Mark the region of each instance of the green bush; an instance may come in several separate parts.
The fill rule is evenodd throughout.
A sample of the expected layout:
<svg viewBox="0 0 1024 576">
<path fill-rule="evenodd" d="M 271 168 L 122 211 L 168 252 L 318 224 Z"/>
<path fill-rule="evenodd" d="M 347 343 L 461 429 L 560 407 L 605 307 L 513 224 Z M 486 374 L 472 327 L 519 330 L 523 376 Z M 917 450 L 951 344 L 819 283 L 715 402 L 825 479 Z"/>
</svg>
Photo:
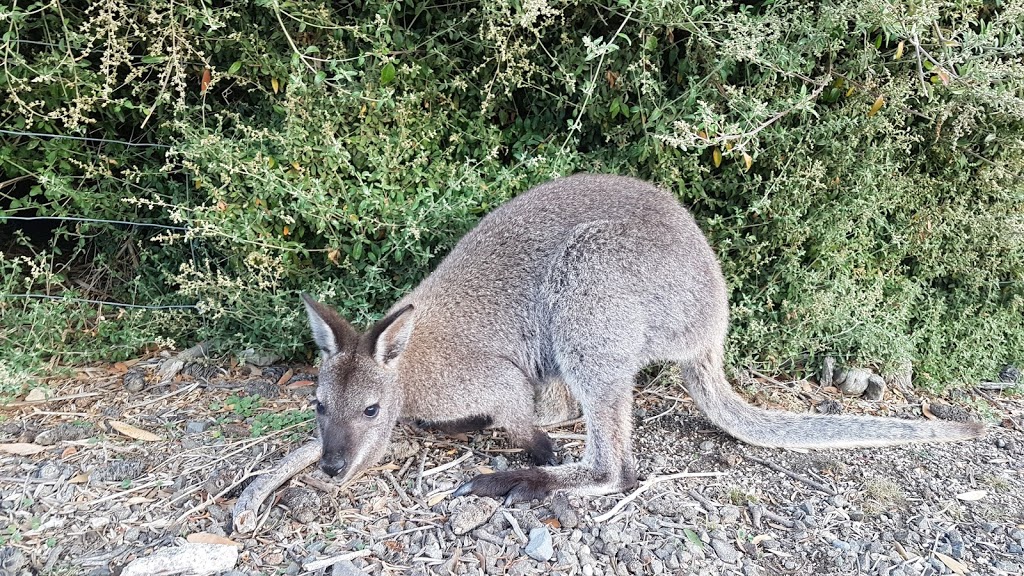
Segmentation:
<svg viewBox="0 0 1024 576">
<path fill-rule="evenodd" d="M 308 336 L 296 294 L 302 288 L 323 296 L 358 322 L 367 322 L 414 285 L 479 217 L 504 200 L 552 176 L 587 170 L 637 175 L 674 191 L 695 212 L 720 255 L 733 292 L 732 364 L 812 367 L 825 352 L 884 369 L 911 359 L 927 383 L 948 384 L 994 378 L 1000 364 L 1024 362 L 1024 185 L 1024 76 L 1019 73 L 1024 12 L 1021 2 L 921 0 L 908 6 L 876 1 L 796 2 L 486 0 L 482 3 L 257 1 L 251 4 L 56 1 L 0 7 L 5 65 L 1 71 L 3 130 L 106 139 L 109 143 L 0 133 L 0 215 L 68 216 L 181 226 L 184 230 L 67 221 L 47 236 L 5 238 L 0 339 L 10 354 L 0 373 L 30 374 L 52 355 L 71 360 L 132 355 L 142 347 L 211 339 L 295 355 L 304 350 Z M 70 300 L 46 301 L 12 297 L 27 292 L 163 306 L 196 304 L 197 310 L 124 311 Z"/>
</svg>

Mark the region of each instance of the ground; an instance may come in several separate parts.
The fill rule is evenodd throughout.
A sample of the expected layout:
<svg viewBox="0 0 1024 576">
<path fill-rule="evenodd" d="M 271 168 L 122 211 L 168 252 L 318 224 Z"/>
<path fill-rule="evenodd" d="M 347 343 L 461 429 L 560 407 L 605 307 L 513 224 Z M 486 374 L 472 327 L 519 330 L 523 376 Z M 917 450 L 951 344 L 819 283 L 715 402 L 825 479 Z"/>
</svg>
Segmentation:
<svg viewBox="0 0 1024 576">
<path fill-rule="evenodd" d="M 400 426 L 384 461 L 350 484 L 340 487 L 312 466 L 293 478 L 262 508 L 254 534 L 232 533 L 232 508 L 242 486 L 310 438 L 315 368 L 227 366 L 187 363 L 166 383 L 158 372 L 174 362 L 157 356 L 133 362 L 74 369 L 0 411 L 0 574 L 148 574 L 142 559 L 186 550 L 185 543 L 208 543 L 216 558 L 202 561 L 206 569 L 225 561 L 225 574 L 638 574 L 1024 574 L 1024 439 L 1021 432 L 1024 403 L 1003 393 L 980 390 L 958 396 L 951 411 L 934 398 L 926 415 L 971 415 L 990 424 L 988 435 L 979 441 L 895 448 L 803 453 L 748 447 L 720 433 L 699 415 L 670 371 L 641 378 L 635 411 L 637 460 L 643 479 L 639 493 L 587 498 L 565 497 L 505 507 L 490 499 L 452 498 L 449 492 L 473 475 L 526 464 L 497 431 L 451 438 Z M 844 399 L 833 390 L 805 381 L 786 382 L 761 376 L 746 378 L 741 388 L 752 402 L 771 408 L 921 417 L 922 397 L 893 390 L 879 403 Z M 578 458 L 585 429 L 573 422 L 552 431 L 564 459 Z M 717 473 L 713 476 L 679 477 L 681 472 Z"/>
</svg>

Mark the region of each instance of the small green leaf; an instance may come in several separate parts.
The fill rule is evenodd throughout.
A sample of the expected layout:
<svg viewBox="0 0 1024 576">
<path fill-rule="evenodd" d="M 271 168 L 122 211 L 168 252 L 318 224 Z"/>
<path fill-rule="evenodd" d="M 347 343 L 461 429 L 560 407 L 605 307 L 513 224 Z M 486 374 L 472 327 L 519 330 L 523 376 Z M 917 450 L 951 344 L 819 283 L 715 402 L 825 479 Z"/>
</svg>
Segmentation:
<svg viewBox="0 0 1024 576">
<path fill-rule="evenodd" d="M 161 63 L 165 61 L 167 57 L 156 55 L 149 55 L 151 56 L 146 56 L 142 58 L 142 62 L 146 64 L 152 64 Z"/>
<path fill-rule="evenodd" d="M 396 70 L 394 65 L 391 61 L 385 65 L 381 71 L 380 81 L 384 85 L 390 84 L 394 79 L 396 75 Z"/>
<path fill-rule="evenodd" d="M 327 76 L 327 72 L 320 70 L 315 76 L 314 80 L 314 84 L 318 86 L 323 83 Z"/>
<path fill-rule="evenodd" d="M 228 74 L 234 74 L 238 72 L 241 68 L 243 64 L 239 61 L 235 61 L 229 68 L 228 70 Z"/>
<path fill-rule="evenodd" d="M 697 547 L 702 549 L 704 548 L 704 544 L 697 533 L 692 530 L 688 528 L 684 528 L 684 533 L 687 539 Z"/>
</svg>

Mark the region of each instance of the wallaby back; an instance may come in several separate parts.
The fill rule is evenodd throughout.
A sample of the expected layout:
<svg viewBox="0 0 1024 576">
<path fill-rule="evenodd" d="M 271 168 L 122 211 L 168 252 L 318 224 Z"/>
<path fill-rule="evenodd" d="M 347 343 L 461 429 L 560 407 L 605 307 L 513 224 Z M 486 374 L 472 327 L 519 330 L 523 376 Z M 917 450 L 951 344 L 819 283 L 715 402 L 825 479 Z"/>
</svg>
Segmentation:
<svg viewBox="0 0 1024 576">
<path fill-rule="evenodd" d="M 386 367 L 380 362 L 348 362 L 357 368 L 333 370 L 330 357 L 320 373 L 326 404 L 344 405 L 341 399 L 355 394 L 364 403 L 380 396 L 401 397 L 401 410 L 386 425 L 401 417 L 451 430 L 490 426 L 507 429 L 512 441 L 527 448 L 539 464 L 554 461 L 550 440 L 534 426 L 536 409 L 567 389 L 582 409 L 589 436 L 583 459 L 579 463 L 498 473 L 476 478 L 458 492 L 528 500 L 561 488 L 581 493 L 606 493 L 625 489 L 636 483 L 631 447 L 633 378 L 638 370 L 653 362 L 670 361 L 680 364 L 691 396 L 711 421 L 739 439 L 758 445 L 817 448 L 864 446 L 970 438 L 981 434 L 980 425 L 789 414 L 753 408 L 732 391 L 723 373 L 722 358 L 728 323 L 727 290 L 716 257 L 692 217 L 672 195 L 640 180 L 605 175 L 576 175 L 539 185 L 493 211 L 462 239 L 429 277 L 393 307 L 389 318 L 406 309 L 402 346 L 363 344 L 399 350 Z M 357 419 L 355 402 L 344 416 L 323 415 L 320 431 Z M 314 333 L 330 333 L 328 317 L 307 301 Z M 369 334 L 386 334 L 389 327 L 377 325 Z"/>
</svg>

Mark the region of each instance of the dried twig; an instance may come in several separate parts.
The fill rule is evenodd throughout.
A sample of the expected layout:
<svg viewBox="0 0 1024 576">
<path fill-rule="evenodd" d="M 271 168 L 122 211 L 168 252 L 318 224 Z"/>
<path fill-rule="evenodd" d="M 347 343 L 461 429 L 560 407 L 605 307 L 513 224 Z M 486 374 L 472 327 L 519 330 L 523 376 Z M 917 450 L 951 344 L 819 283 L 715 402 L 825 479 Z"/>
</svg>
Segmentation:
<svg viewBox="0 0 1024 576">
<path fill-rule="evenodd" d="M 594 522 L 603 522 L 613 517 L 617 514 L 629 503 L 638 497 L 643 493 L 655 485 L 661 482 L 685 478 L 704 477 L 716 477 L 725 475 L 725 472 L 701 472 L 695 473 L 684 472 L 680 473 L 652 477 L 645 481 L 635 490 L 620 501 L 612 508 L 607 512 L 594 518 Z"/>
<path fill-rule="evenodd" d="M 252 532 L 256 528 L 258 509 L 272 492 L 290 478 L 294 476 L 300 471 L 318 460 L 321 454 L 321 444 L 317 439 L 304 445 L 290 453 L 281 460 L 273 471 L 259 477 L 246 487 L 236 502 L 233 513 L 233 524 L 236 531 L 242 533 Z"/>
<path fill-rule="evenodd" d="M 421 478 L 436 474 L 454 467 L 472 457 L 472 452 L 467 452 L 466 454 L 450 462 L 424 471 L 418 476 Z"/>
<path fill-rule="evenodd" d="M 6 404 L 0 404 L 0 409 L 9 409 L 42 404 L 88 397 L 98 396 L 103 393 L 98 392 L 86 392 L 88 393 L 83 393 L 59 396 L 38 400 L 13 402 Z"/>
<path fill-rule="evenodd" d="M 747 454 L 742 454 L 744 458 L 763 465 L 788 476 L 805 484 L 830 496 L 835 496 L 836 492 L 830 488 L 818 482 L 792 471 L 772 462 Z"/>
<path fill-rule="evenodd" d="M 364 549 L 346 553 L 318 560 L 307 562 L 302 565 L 303 569 L 310 572 L 314 572 L 318 570 L 332 566 L 343 561 L 350 561 L 356 558 L 368 556 L 372 553 L 368 547 Z"/>
</svg>

